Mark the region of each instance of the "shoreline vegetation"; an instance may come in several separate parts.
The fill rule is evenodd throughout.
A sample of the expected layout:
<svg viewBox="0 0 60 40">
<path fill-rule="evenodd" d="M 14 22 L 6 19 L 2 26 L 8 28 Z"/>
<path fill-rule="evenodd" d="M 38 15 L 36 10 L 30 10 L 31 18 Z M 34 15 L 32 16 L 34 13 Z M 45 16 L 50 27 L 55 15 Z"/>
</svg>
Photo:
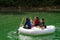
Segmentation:
<svg viewBox="0 0 60 40">
<path fill-rule="evenodd" d="M 31 11 L 29 12 L 33 11 L 35 12 L 38 11 L 60 11 L 60 0 L 0 0 L 0 11 L 15 11 L 19 12 L 24 11 Z"/>
<path fill-rule="evenodd" d="M 0 11 L 15 11 L 19 12 L 23 11 L 32 12 L 44 11 L 60 11 L 60 6 L 41 6 L 43 7 L 39 6 L 41 7 L 0 7 Z"/>
</svg>

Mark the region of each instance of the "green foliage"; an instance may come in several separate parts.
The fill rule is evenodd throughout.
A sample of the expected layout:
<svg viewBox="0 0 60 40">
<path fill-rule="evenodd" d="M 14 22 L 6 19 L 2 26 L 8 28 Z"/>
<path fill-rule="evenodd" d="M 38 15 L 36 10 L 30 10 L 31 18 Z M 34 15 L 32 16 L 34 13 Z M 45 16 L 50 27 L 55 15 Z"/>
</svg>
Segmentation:
<svg viewBox="0 0 60 40">
<path fill-rule="evenodd" d="M 44 6 L 46 5 L 46 6 L 50 5 L 48 6 L 53 5 L 60 5 L 60 0 L 0 0 L 0 6 L 7 6 L 5 7 L 10 6 L 17 6 L 28 7 L 32 6 L 35 7 L 42 6 L 40 5 Z"/>
<path fill-rule="evenodd" d="M 6 6 L 4 7 L 11 6 L 15 6 L 16 2 L 15 0 L 0 0 L 0 6 Z"/>
</svg>

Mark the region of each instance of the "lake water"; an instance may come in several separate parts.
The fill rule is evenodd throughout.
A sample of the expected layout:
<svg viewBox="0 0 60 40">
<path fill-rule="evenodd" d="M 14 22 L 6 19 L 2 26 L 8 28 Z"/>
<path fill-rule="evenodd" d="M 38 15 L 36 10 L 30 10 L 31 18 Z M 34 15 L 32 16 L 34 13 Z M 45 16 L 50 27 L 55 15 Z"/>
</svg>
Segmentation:
<svg viewBox="0 0 60 40">
<path fill-rule="evenodd" d="M 19 15 L 16 15 L 17 14 L 13 15 L 13 14 L 6 14 L 6 15 L 0 14 L 0 40 L 60 40 L 60 13 L 55 13 L 53 12 L 53 13 L 50 13 L 50 12 L 42 12 L 41 14 L 40 12 L 25 12 L 30 14 L 19 14 Z M 35 16 L 38 16 L 39 18 L 45 18 L 46 25 L 54 25 L 56 27 L 56 30 L 55 33 L 52 34 L 49 34 L 49 35 L 47 34 L 47 35 L 41 35 L 41 36 L 27 36 L 27 35 L 18 34 L 16 32 L 19 27 L 19 26 L 24 16 L 27 16 L 27 17 L 32 17 L 32 20 Z M 31 14 L 30 13 L 31 13 Z M 34 13 L 35 13 L 35 14 Z"/>
</svg>

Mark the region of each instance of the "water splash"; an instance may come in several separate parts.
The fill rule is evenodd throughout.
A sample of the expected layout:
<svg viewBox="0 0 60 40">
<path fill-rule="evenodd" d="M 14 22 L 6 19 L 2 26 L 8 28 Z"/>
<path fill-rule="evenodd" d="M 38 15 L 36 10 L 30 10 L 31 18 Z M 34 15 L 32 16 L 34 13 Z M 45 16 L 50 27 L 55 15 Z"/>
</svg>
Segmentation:
<svg viewBox="0 0 60 40">
<path fill-rule="evenodd" d="M 18 39 L 18 35 L 17 35 L 16 31 L 12 31 L 10 32 L 9 32 L 7 37 L 11 40 L 17 40 Z"/>
</svg>

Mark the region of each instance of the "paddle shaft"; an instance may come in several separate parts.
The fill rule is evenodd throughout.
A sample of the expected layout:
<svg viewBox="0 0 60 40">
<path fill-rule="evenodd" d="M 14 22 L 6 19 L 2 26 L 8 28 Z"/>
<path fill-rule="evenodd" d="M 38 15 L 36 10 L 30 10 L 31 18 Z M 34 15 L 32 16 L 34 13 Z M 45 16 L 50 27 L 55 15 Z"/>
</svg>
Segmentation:
<svg viewBox="0 0 60 40">
<path fill-rule="evenodd" d="M 24 17 L 21 22 L 19 28 L 21 26 L 24 20 Z"/>
<path fill-rule="evenodd" d="M 23 18 L 20 24 L 21 25 L 17 27 L 19 28 L 21 26 L 24 20 L 24 18 Z M 18 29 L 17 32 L 15 33 L 18 33 Z"/>
</svg>

